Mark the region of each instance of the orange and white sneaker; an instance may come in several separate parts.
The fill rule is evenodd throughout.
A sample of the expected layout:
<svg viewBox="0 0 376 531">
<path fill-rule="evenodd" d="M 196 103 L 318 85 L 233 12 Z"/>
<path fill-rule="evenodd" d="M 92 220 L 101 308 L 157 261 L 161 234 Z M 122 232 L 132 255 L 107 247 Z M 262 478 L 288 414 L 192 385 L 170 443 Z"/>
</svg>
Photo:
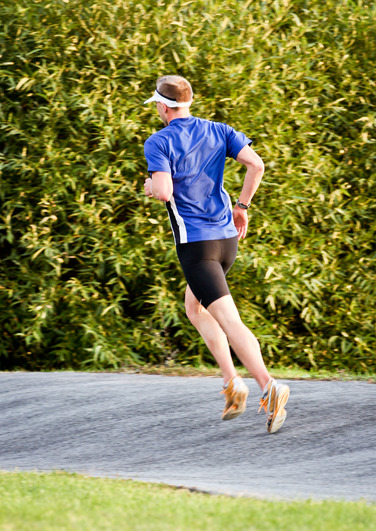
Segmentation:
<svg viewBox="0 0 376 531">
<path fill-rule="evenodd" d="M 263 407 L 267 415 L 267 421 L 266 426 L 269 433 L 273 433 L 281 428 L 286 418 L 287 413 L 284 407 L 289 399 L 290 390 L 288 386 L 284 384 L 278 384 L 274 379 L 270 379 L 265 388 L 262 396 L 260 399 L 260 404 L 259 413 Z"/>
<path fill-rule="evenodd" d="M 249 392 L 249 390 L 240 376 L 232 377 L 224 388 L 222 392 L 225 396 L 226 402 L 225 407 L 222 414 L 222 420 L 230 420 L 240 415 L 245 412 L 246 406 L 246 402 Z"/>
</svg>

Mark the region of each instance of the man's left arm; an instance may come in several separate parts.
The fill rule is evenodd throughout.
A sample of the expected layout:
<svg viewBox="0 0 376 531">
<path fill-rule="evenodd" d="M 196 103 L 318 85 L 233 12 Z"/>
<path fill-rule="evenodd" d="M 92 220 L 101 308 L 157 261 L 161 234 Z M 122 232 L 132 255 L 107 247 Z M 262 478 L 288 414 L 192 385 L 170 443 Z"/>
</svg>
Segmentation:
<svg viewBox="0 0 376 531">
<path fill-rule="evenodd" d="M 241 193 L 239 197 L 239 202 L 247 206 L 251 201 L 259 186 L 264 172 L 264 165 L 262 160 L 256 152 L 252 148 L 248 146 L 243 147 L 236 158 L 238 162 L 246 166 L 246 173 Z M 235 226 L 238 231 L 238 239 L 244 238 L 246 236 L 248 225 L 248 217 L 247 210 L 235 205 L 233 212 L 233 218 Z"/>
<path fill-rule="evenodd" d="M 168 202 L 172 196 L 173 190 L 173 186 L 171 174 L 167 172 L 156 171 L 152 173 L 152 178 L 147 178 L 144 183 L 144 187 L 145 195 L 149 197 L 153 197 L 158 200 Z"/>
</svg>

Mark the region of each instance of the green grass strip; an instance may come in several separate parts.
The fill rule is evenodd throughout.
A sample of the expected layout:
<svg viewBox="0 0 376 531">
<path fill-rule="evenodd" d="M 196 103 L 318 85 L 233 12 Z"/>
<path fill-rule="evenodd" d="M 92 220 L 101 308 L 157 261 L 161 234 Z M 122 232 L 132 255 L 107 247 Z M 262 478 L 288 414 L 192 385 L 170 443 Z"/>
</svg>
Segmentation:
<svg viewBox="0 0 376 531">
<path fill-rule="evenodd" d="M 269 368 L 270 375 L 277 379 L 298 380 L 313 380 L 320 381 L 324 380 L 335 381 L 366 381 L 370 383 L 376 383 L 376 373 L 372 372 L 364 373 L 357 373 L 349 371 L 341 370 L 334 371 L 313 369 L 308 371 L 295 366 L 288 367 L 273 367 Z M 193 365 L 181 364 L 172 362 L 164 365 L 157 365 L 153 364 L 145 365 L 134 365 L 111 371 L 102 371 L 105 372 L 114 372 L 135 373 L 154 374 L 176 376 L 193 376 L 197 377 L 202 376 L 221 377 L 221 372 L 218 366 L 204 364 L 192 366 Z M 241 366 L 237 366 L 237 372 L 244 377 L 251 377 L 245 368 Z"/>
<path fill-rule="evenodd" d="M 0 473 L 0 529 L 8 531 L 97 530 L 164 530 L 270 530 L 351 531 L 376 529 L 376 505 L 363 502 L 305 501 L 286 502 L 216 496 L 158 485 L 141 483 L 125 480 L 87 477 L 63 472 L 45 473 L 5 473 Z"/>
</svg>

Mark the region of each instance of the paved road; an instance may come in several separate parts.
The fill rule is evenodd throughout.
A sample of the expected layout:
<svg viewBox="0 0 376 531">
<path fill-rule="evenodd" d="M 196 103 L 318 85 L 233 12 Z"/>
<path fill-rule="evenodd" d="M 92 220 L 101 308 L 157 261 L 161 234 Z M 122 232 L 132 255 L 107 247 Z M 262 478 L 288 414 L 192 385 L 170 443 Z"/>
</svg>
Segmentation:
<svg viewBox="0 0 376 531">
<path fill-rule="evenodd" d="M 219 395 L 221 382 L 218 378 L 190 378 L 142 375 L 66 373 L 0 373 L 0 470 L 64 470 L 100 476 L 117 477 L 164 483 L 212 492 L 269 498 L 368 499 L 376 502 L 376 386 L 365 382 L 330 382 L 292 381 L 287 420 L 279 432 L 270 436 L 265 430 L 265 414 L 257 414 L 259 392 L 254 380 L 246 380 L 250 388 L 247 411 L 240 417 L 228 422 L 220 421 L 224 398 Z"/>
</svg>

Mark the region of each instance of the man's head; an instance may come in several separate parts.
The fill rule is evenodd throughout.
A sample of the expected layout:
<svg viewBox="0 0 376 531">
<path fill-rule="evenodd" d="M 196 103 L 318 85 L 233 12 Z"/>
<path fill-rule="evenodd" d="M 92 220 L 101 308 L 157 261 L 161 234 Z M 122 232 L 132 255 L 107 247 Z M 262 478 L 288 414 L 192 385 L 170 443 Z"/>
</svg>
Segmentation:
<svg viewBox="0 0 376 531">
<path fill-rule="evenodd" d="M 191 84 L 184 77 L 178 76 L 162 76 L 157 79 L 157 88 L 152 97 L 145 101 L 146 104 L 152 101 L 166 105 L 170 109 L 178 110 L 180 109 L 189 108 L 192 102 L 193 94 Z"/>
<path fill-rule="evenodd" d="M 175 75 L 165 75 L 158 78 L 156 86 L 157 92 L 169 100 L 171 100 L 167 106 L 171 108 L 176 108 L 189 107 L 193 98 L 193 92 L 190 83 L 183 77 Z"/>
<path fill-rule="evenodd" d="M 190 115 L 188 110 L 192 102 L 193 96 L 192 88 L 189 82 L 183 77 L 175 75 L 165 75 L 157 79 L 155 94 L 144 103 L 157 102 L 157 108 L 162 120 L 165 124 L 169 122 L 168 115 L 181 113 Z"/>
</svg>

